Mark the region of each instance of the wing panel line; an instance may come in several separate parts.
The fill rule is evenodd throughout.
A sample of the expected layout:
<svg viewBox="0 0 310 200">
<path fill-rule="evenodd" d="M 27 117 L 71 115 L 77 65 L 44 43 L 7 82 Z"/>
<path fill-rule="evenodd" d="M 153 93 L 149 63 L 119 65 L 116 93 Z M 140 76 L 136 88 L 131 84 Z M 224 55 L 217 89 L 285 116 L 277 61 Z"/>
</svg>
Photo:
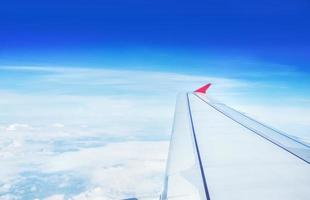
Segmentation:
<svg viewBox="0 0 310 200">
<path fill-rule="evenodd" d="M 187 93 L 187 101 L 189 113 L 191 125 L 193 135 L 194 139 L 195 146 L 197 153 L 200 169 L 203 181 L 204 190 L 205 190 L 206 199 L 209 200 L 210 200 L 210 197 L 208 189 L 207 184 L 203 167 L 200 154 L 198 145 L 196 135 L 194 126 L 193 122 L 191 109 L 189 99 L 189 93 Z"/>
<path fill-rule="evenodd" d="M 246 115 L 247 114 L 242 113 L 231 107 L 228 107 L 232 110 L 239 113 L 240 114 L 249 119 L 265 127 L 266 128 L 270 129 L 279 134 L 291 140 L 295 141 L 295 142 L 300 144 L 308 148 L 310 148 L 310 146 L 306 144 L 291 137 L 283 133 L 279 130 L 277 130 L 274 128 L 267 125 L 263 123 L 258 121 L 251 117 Z"/>
</svg>

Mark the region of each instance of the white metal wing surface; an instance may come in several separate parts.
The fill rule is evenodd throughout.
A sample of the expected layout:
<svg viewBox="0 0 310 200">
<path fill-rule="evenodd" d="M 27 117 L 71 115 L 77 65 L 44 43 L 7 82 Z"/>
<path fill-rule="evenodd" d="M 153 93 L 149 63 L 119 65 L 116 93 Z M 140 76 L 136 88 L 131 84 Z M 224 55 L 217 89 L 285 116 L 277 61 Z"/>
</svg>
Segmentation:
<svg viewBox="0 0 310 200">
<path fill-rule="evenodd" d="M 191 93 L 178 95 L 168 159 L 163 192 L 161 196 L 161 200 L 193 200 L 234 200 L 279 199 L 283 200 L 290 199 L 310 199 L 310 147 L 284 133 L 265 125 L 225 105 L 208 98 L 205 93 L 210 84 Z"/>
</svg>

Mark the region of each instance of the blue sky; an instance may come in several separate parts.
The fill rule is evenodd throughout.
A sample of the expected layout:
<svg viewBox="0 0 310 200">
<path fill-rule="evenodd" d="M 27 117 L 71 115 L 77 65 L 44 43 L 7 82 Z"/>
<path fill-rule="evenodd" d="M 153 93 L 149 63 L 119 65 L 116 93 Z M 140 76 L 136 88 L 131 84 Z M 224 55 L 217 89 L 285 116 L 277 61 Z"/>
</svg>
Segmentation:
<svg viewBox="0 0 310 200">
<path fill-rule="evenodd" d="M 120 58 L 123 62 L 127 61 L 131 64 L 138 64 L 133 62 L 139 62 L 143 65 L 161 64 L 170 60 L 175 60 L 181 62 L 184 54 L 190 54 L 187 59 L 190 60 L 197 59 L 201 61 L 216 57 L 226 57 L 233 59 L 241 57 L 247 59 L 252 58 L 282 65 L 292 65 L 303 71 L 308 71 L 310 46 L 308 37 L 310 33 L 309 18 L 309 2 L 305 0 L 287 0 L 272 2 L 265 0 L 257 0 L 249 2 L 244 0 L 196 1 L 130 1 L 126 0 L 110 1 L 53 1 L 45 2 L 32 0 L 25 2 L 12 0 L 1 3 L 0 22 L 1 29 L 0 50 L 2 63 L 25 64 L 25 63 L 38 64 L 44 63 L 57 64 L 66 63 L 85 65 L 92 58 L 91 64 L 96 65 L 109 64 L 122 65 L 126 63 L 120 63 L 114 58 Z M 176 62 L 173 67 L 178 71 L 182 71 Z M 193 67 L 188 60 L 185 64 L 189 68 Z M 113 61 L 104 59 L 104 57 L 112 57 Z M 162 66 L 151 66 L 156 69 Z"/>
<path fill-rule="evenodd" d="M 233 78 L 240 78 L 256 81 L 263 77 L 268 83 L 275 82 L 286 86 L 293 95 L 306 95 L 306 91 L 309 86 L 310 42 L 308 36 L 310 32 L 310 25 L 309 2 L 305 0 L 287 0 L 275 2 L 264 0 L 248 2 L 244 0 L 196 1 L 130 1 L 126 0 L 112 1 L 57 1 L 45 2 L 32 0 L 24 2 L 14 1 L 2 2 L 0 10 L 0 65 L 5 66 L 47 66 L 104 68 L 126 70 L 125 69 L 173 72 L 196 75 L 212 75 Z"/>
<path fill-rule="evenodd" d="M 137 195 L 158 197 L 161 187 L 176 96 L 178 92 L 190 91 L 208 82 L 214 83 L 208 94 L 257 119 L 295 136 L 309 140 L 310 121 L 310 66 L 310 23 L 309 2 L 305 0 L 259 1 L 232 0 L 178 1 L 129 1 L 125 0 L 91 1 L 33 1 L 11 1 L 1 2 L 0 12 L 0 162 L 5 163 L 0 170 L 0 198 L 7 199 L 93 199 L 97 198 L 116 199 Z"/>
</svg>

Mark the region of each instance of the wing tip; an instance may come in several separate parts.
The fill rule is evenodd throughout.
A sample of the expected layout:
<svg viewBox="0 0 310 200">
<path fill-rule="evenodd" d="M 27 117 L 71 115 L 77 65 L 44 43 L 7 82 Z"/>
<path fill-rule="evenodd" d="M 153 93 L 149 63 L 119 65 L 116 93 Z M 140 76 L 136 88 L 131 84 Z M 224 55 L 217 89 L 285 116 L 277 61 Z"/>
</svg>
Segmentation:
<svg viewBox="0 0 310 200">
<path fill-rule="evenodd" d="M 194 91 L 194 92 L 203 93 L 205 94 L 206 92 L 212 84 L 210 83 L 207 84 L 201 87 Z"/>
</svg>

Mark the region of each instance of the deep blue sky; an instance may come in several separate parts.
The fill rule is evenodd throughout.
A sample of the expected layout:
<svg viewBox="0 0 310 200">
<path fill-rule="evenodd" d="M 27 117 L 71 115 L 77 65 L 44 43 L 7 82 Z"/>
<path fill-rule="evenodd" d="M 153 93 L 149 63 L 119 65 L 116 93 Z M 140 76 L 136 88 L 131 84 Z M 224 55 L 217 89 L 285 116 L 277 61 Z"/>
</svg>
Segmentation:
<svg viewBox="0 0 310 200">
<path fill-rule="evenodd" d="M 308 67 L 310 63 L 310 3 L 306 0 L 283 0 L 279 1 L 259 0 L 229 0 L 179 1 L 159 0 L 155 1 L 135 0 L 96 0 L 38 1 L 34 0 L 22 1 L 11 0 L 1 2 L 0 11 L 0 63 L 17 65 L 24 64 L 41 64 L 111 66 L 144 66 L 151 68 L 168 66 L 175 68 L 186 67 L 199 69 L 211 63 L 220 71 L 221 65 L 231 65 L 232 60 L 236 66 L 242 59 L 242 65 L 255 61 L 288 66 L 292 66 L 299 71 L 309 72 Z"/>
</svg>

